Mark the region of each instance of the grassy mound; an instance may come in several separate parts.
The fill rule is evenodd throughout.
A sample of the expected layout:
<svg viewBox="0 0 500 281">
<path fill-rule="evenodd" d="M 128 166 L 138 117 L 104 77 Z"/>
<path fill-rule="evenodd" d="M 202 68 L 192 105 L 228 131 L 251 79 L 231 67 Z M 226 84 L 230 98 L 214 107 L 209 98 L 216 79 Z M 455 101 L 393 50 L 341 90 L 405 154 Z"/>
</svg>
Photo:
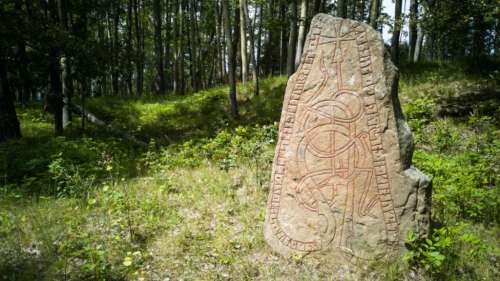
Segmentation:
<svg viewBox="0 0 500 281">
<path fill-rule="evenodd" d="M 227 87 L 215 88 L 189 95 L 159 98 L 124 99 L 116 97 L 91 98 L 87 106 L 91 111 L 114 126 L 126 130 L 138 138 L 151 143 L 147 149 L 139 149 L 99 128 L 90 126 L 82 133 L 78 117 L 65 137 L 52 138 L 50 116 L 41 114 L 35 105 L 19 110 L 24 139 L 0 144 L 0 280 L 320 280 L 331 279 L 328 269 L 311 259 L 292 258 L 287 260 L 274 255 L 264 241 L 262 232 L 272 159 L 286 78 L 274 77 L 263 81 L 261 97 L 253 97 L 249 88 L 240 88 L 241 118 L 235 119 L 229 117 Z M 456 65 L 420 65 L 402 70 L 400 86 L 400 99 L 417 141 L 414 163 L 434 178 L 433 210 L 434 230 L 431 238 L 421 242 L 408 234 L 408 251 L 404 262 L 376 261 L 370 270 L 380 275 L 382 280 L 401 280 L 410 267 L 418 268 L 428 280 L 499 280 L 499 260 L 498 191 L 500 159 L 499 124 L 490 111 L 482 112 L 480 103 L 464 118 L 439 117 L 437 113 L 438 99 L 445 94 L 459 94 L 465 87 L 497 87 L 498 81 L 488 76 L 472 76 Z"/>
</svg>

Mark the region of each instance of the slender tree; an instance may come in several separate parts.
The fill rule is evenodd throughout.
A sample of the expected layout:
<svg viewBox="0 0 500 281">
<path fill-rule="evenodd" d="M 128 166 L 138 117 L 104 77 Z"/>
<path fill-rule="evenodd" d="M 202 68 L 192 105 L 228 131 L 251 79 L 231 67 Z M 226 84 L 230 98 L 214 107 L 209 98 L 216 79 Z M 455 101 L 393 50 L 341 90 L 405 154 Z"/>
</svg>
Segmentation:
<svg viewBox="0 0 500 281">
<path fill-rule="evenodd" d="M 314 15 L 321 12 L 323 7 L 323 0 L 314 0 L 313 12 L 313 16 Z"/>
<path fill-rule="evenodd" d="M 119 33 L 120 13 L 120 9 L 119 5 L 118 0 L 114 0 L 110 3 L 112 3 L 112 19 L 113 17 L 112 24 L 112 31 L 110 37 L 112 36 L 112 43 L 111 54 L 112 58 L 111 65 L 111 71 L 112 89 L 113 95 L 117 96 L 120 92 L 119 87 L 119 51 L 121 46 L 120 43 Z M 130 0 L 128 1 L 134 1 Z"/>
<path fill-rule="evenodd" d="M 337 8 L 336 15 L 339 17 L 343 18 L 347 18 L 347 5 L 346 0 L 337 0 Z"/>
<path fill-rule="evenodd" d="M 136 95 L 141 96 L 143 92 L 144 72 L 144 31 L 142 21 L 142 12 L 143 0 L 134 0 L 134 8 L 133 6 L 134 14 L 135 31 L 136 39 Z"/>
<path fill-rule="evenodd" d="M 62 106 L 62 127 L 65 128 L 70 124 L 71 120 L 71 113 L 69 105 L 71 101 L 71 95 L 69 89 L 72 87 L 68 86 L 72 83 L 70 74 L 71 72 L 68 56 L 65 53 L 61 52 L 60 62 L 61 78 L 61 84 Z M 63 30 L 67 32 L 69 31 L 68 19 L 67 8 L 67 2 L 64 0 L 57 0 L 57 8 L 59 27 Z"/>
<path fill-rule="evenodd" d="M 231 109 L 231 112 L 234 117 L 238 117 L 238 109 L 236 95 L 236 83 L 234 59 L 234 46 L 233 42 L 231 29 L 230 24 L 229 9 L 229 5 L 228 0 L 222 0 L 222 9 L 224 30 L 226 42 L 226 46 L 228 57 L 228 65 L 229 87 L 229 97 Z"/>
<path fill-rule="evenodd" d="M 258 68 L 257 61 L 255 55 L 255 42 L 254 27 L 256 22 L 258 9 L 257 8 L 254 17 L 253 23 L 250 23 L 248 12 L 248 5 L 246 0 L 242 0 L 244 3 L 243 7 L 242 12 L 244 19 L 243 24 L 249 27 L 250 33 L 249 39 L 250 53 L 250 59 L 252 66 L 252 78 L 254 86 L 254 95 L 259 96 L 259 85 Z"/>
<path fill-rule="evenodd" d="M 264 14 L 263 10 L 263 6 L 261 3 L 259 6 L 259 14 L 258 12 L 259 17 L 258 24 L 257 33 L 256 52 L 256 56 L 255 60 L 256 64 L 255 63 L 256 69 L 256 73 L 259 75 L 261 73 L 260 64 L 261 66 L 260 60 L 261 62 L 261 42 L 262 38 L 263 20 L 263 14 Z M 258 94 L 259 89 L 257 86 L 254 91 Z M 257 84 L 256 84 L 258 87 L 258 82 L 259 80 L 257 76 Z"/>
<path fill-rule="evenodd" d="M 51 90 L 46 99 L 47 103 L 47 107 L 54 115 L 54 130 L 56 135 L 63 135 L 63 101 L 61 79 L 60 59 L 61 57 L 61 47 L 59 42 L 50 46 L 49 55 L 50 60 L 49 67 L 49 73 Z M 53 0 L 48 1 L 49 7 L 51 22 L 55 28 L 60 27 L 60 19 L 57 4 Z"/>
<path fill-rule="evenodd" d="M 395 17 L 393 31 L 391 42 L 391 53 L 392 59 L 395 64 L 395 65 L 399 65 L 399 45 L 400 35 L 402 23 L 401 13 L 402 11 L 402 0 L 396 0 L 395 3 Z"/>
<path fill-rule="evenodd" d="M 246 0 L 239 0 L 240 18 L 240 48 L 241 64 L 241 68 L 242 74 L 241 76 L 242 84 L 245 85 L 247 80 L 248 72 L 247 46 L 247 36 L 246 38 L 247 30 L 247 22 L 245 14 L 246 6 Z"/>
<path fill-rule="evenodd" d="M 125 47 L 127 56 L 126 61 L 126 71 L 125 76 L 127 91 L 127 95 L 132 96 L 133 94 L 133 84 L 132 80 L 133 72 L 133 66 L 132 61 L 134 56 L 132 51 L 133 49 L 132 43 L 133 39 L 132 33 L 133 25 L 133 0 L 127 0 L 127 7 L 126 30 L 126 38 Z"/>
<path fill-rule="evenodd" d="M 164 65 L 163 64 L 163 53 L 162 28 L 162 18 L 161 14 L 162 14 L 161 0 L 154 0 L 153 3 L 154 25 L 154 40 L 156 63 L 156 73 L 155 90 L 157 94 L 164 94 L 165 90 Z"/>
<path fill-rule="evenodd" d="M 287 61 L 287 75 L 290 76 L 295 72 L 295 57 L 297 37 L 297 9 L 296 0 L 291 0 L 289 6 L 290 15 L 289 18 L 290 24 L 288 40 Z"/>
<path fill-rule="evenodd" d="M 0 56 L 0 142 L 10 139 L 17 138 L 21 137 L 20 127 L 12 97 L 10 86 L 7 79 L 6 65 L 6 61 Z"/>
<path fill-rule="evenodd" d="M 413 58 L 412 58 L 414 63 L 416 63 L 420 58 L 424 37 L 424 31 L 422 26 L 422 22 L 419 20 L 417 23 L 417 36 L 415 45 L 415 49 Z M 425 12 L 425 7 L 426 6 L 422 5 L 420 7 L 420 13 L 422 16 Z"/>
<path fill-rule="evenodd" d="M 171 54 L 171 36 L 172 38 L 171 31 L 172 27 L 171 22 L 170 0 L 165 0 L 164 7 L 165 7 L 164 11 L 165 21 L 165 31 L 164 58 L 164 64 L 165 72 L 170 73 L 171 73 L 171 63 L 172 59 Z M 170 77 L 170 79 L 165 79 L 165 89 L 171 90 L 173 84 Z M 169 76 L 172 77 L 172 75 Z"/>
<path fill-rule="evenodd" d="M 377 29 L 378 27 L 378 21 L 380 5 L 380 0 L 371 0 L 369 18 L 369 22 L 372 28 Z"/>
<path fill-rule="evenodd" d="M 412 62 L 414 57 L 415 49 L 417 40 L 417 36 L 418 30 L 417 32 L 418 10 L 418 1 L 416 0 L 410 0 L 409 26 L 409 46 L 408 61 Z"/>
<path fill-rule="evenodd" d="M 295 70 L 299 66 L 302 54 L 305 37 L 305 29 L 306 23 L 307 7 L 308 5 L 307 0 L 301 0 L 300 11 L 299 26 L 297 42 L 296 50 L 295 63 Z"/>
<path fill-rule="evenodd" d="M 174 92 L 178 94 L 184 94 L 185 92 L 184 62 L 184 33 L 184 10 L 182 4 L 182 0 L 176 0 L 176 5 L 175 28 L 175 43 L 176 47 L 175 54 L 175 65 Z"/>
</svg>

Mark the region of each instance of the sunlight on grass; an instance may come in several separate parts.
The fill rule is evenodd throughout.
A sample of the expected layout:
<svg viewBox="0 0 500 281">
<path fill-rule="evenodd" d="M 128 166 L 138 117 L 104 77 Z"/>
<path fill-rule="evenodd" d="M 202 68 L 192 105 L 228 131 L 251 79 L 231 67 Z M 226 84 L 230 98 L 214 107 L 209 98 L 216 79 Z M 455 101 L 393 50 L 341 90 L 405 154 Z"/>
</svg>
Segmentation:
<svg viewBox="0 0 500 281">
<path fill-rule="evenodd" d="M 241 92 L 239 99 L 241 118 L 233 119 L 228 111 L 227 87 L 214 88 L 183 96 L 135 98 L 100 97 L 89 100 L 88 108 L 100 118 L 150 143 L 148 149 L 138 149 L 90 124 L 84 132 L 80 131 L 77 118 L 65 137 L 52 138 L 52 120 L 36 106 L 18 110 L 25 138 L 0 145 L 0 280 L 153 280 L 329 280 L 332 270 L 316 260 L 298 257 L 284 259 L 272 253 L 262 237 L 270 173 L 286 77 L 272 77 L 262 81 L 261 96 L 254 97 L 250 85 Z M 477 110 L 462 119 L 442 118 L 436 115 L 437 97 L 448 91 L 453 95 L 465 87 L 479 87 L 483 78 L 466 78 L 462 70 L 455 73 L 453 66 L 438 69 L 424 66 L 404 71 L 401 77 L 400 96 L 416 141 L 415 165 L 434 177 L 434 211 L 435 234 L 430 240 L 445 261 L 424 271 L 429 280 L 495 280 L 499 276 L 498 263 L 500 252 L 498 245 L 498 171 L 499 131 L 496 119 Z M 381 260 L 371 265 L 365 277 L 370 280 L 375 273 L 383 280 L 402 280 L 410 266 L 403 261 L 398 262 Z M 422 267 L 427 263 L 425 245 L 415 244 L 413 250 L 424 253 L 412 262 Z M 342 280 L 354 279 L 346 270 Z M 453 241 L 449 245 L 438 241 Z"/>
</svg>

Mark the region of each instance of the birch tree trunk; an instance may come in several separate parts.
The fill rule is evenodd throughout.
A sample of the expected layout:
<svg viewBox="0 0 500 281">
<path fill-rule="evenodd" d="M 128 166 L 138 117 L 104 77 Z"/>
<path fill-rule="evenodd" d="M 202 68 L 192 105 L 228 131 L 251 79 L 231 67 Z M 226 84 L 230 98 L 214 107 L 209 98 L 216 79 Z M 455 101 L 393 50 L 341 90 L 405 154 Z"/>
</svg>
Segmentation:
<svg viewBox="0 0 500 281">
<path fill-rule="evenodd" d="M 299 24 L 298 36 L 295 59 L 295 69 L 299 66 L 302 54 L 305 37 L 305 27 L 307 11 L 307 0 L 301 0 L 301 2 Z"/>
<path fill-rule="evenodd" d="M 257 32 L 257 40 L 256 45 L 257 45 L 255 57 L 255 65 L 257 77 L 256 88 L 254 89 L 254 93 L 255 92 L 257 96 L 259 92 L 259 80 L 258 76 L 260 73 L 260 67 L 261 47 L 262 32 L 263 20 L 263 6 L 261 3 L 259 6 L 259 18 Z"/>
<path fill-rule="evenodd" d="M 61 57 L 60 62 L 61 73 L 62 75 L 61 80 L 62 100 L 63 104 L 62 113 L 62 124 L 63 128 L 66 128 L 70 123 L 71 116 L 71 112 L 69 108 L 70 99 L 68 91 L 68 73 L 69 71 L 66 57 Z"/>
<path fill-rule="evenodd" d="M 61 52 L 60 61 L 61 79 L 60 77 L 61 85 L 62 107 L 61 119 L 63 129 L 67 127 L 70 123 L 71 119 L 71 112 L 69 109 L 68 104 L 70 101 L 70 97 L 68 89 L 69 75 L 70 70 L 68 68 L 68 60 L 65 54 Z M 57 4 L 59 24 L 64 30 L 68 31 L 67 11 L 66 2 L 62 0 L 57 0 Z"/>
<path fill-rule="evenodd" d="M 424 31 L 422 25 L 420 21 L 417 21 L 417 36 L 416 41 L 414 54 L 413 59 L 412 57 L 414 63 L 418 62 L 420 58 L 423 45 L 424 37 Z M 420 11 L 420 17 L 425 14 L 425 5 L 420 5 L 421 10 Z"/>
<path fill-rule="evenodd" d="M 255 44 L 254 27 L 256 22 L 257 16 L 257 8 L 254 17 L 253 24 L 250 24 L 249 16 L 248 11 L 248 5 L 246 0 L 241 0 L 244 4 L 242 11 L 241 11 L 245 20 L 240 24 L 250 27 L 249 45 L 250 47 L 250 59 L 252 67 L 252 78 L 254 86 L 254 95 L 257 96 L 259 95 L 259 85 L 258 68 L 257 61 L 255 57 Z"/>
<path fill-rule="evenodd" d="M 247 30 L 246 26 L 247 20 L 246 22 L 245 14 L 246 0 L 240 0 L 239 2 L 240 16 L 240 46 L 241 64 L 242 76 L 241 74 L 242 84 L 244 85 L 246 84 L 248 73 L 247 48 L 247 43 L 246 36 Z"/>
<path fill-rule="evenodd" d="M 414 64 L 415 63 L 418 62 L 420 58 L 421 51 L 423 43 L 424 35 L 423 29 L 420 22 L 418 23 L 417 24 L 417 37 L 416 41 L 414 54 L 412 59 Z"/>
<path fill-rule="evenodd" d="M 418 11 L 418 5 L 417 0 L 410 0 L 409 27 L 409 52 L 408 61 L 412 62 L 414 56 L 417 38 L 417 33 L 418 33 L 417 29 Z"/>
</svg>

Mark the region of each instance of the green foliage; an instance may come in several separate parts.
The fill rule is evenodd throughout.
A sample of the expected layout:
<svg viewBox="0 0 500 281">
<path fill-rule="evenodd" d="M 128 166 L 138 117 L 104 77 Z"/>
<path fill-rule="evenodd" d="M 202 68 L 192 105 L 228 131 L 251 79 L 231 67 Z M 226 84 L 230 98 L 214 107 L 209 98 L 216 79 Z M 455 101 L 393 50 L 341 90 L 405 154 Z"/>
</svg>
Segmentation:
<svg viewBox="0 0 500 281">
<path fill-rule="evenodd" d="M 16 142 L 7 143 L 0 145 L 0 160 L 3 164 L 2 172 L 10 182 L 17 182 L 21 192 L 35 192 L 39 194 L 50 194 L 60 196 L 85 196 L 96 181 L 101 181 L 115 174 L 124 174 L 126 167 L 122 164 L 126 162 L 127 157 L 121 149 L 124 144 L 119 144 L 116 139 L 108 139 L 104 141 L 100 141 L 90 138 L 69 139 L 64 137 L 49 138 L 41 143 L 31 144 L 32 140 L 26 139 Z"/>
<path fill-rule="evenodd" d="M 442 97 L 457 96 L 467 93 L 466 89 L 478 89 L 491 86 L 489 82 L 473 76 L 464 76 L 464 70 L 456 71 L 459 66 L 453 71 L 448 64 L 438 69 L 429 65 L 429 71 L 421 71 L 425 65 L 403 71 L 402 90 L 403 108 L 415 137 L 417 149 L 414 154 L 414 165 L 432 177 L 433 183 L 432 208 L 433 221 L 436 225 L 431 236 L 427 239 L 419 239 L 411 232 L 407 238 L 408 252 L 404 258 L 411 267 L 424 270 L 430 280 L 497 280 L 499 275 L 496 263 L 499 254 L 498 243 L 494 233 L 498 233 L 498 213 L 500 202 L 498 191 L 500 161 L 499 128 L 495 118 L 486 114 L 492 111 L 480 110 L 486 101 L 474 100 L 474 111 L 469 115 L 454 119 L 448 117 L 440 118 L 436 116 L 438 99 Z M 462 99 L 454 99 L 458 102 Z"/>
<path fill-rule="evenodd" d="M 483 228 L 477 229 L 477 227 L 467 223 L 459 223 L 445 227 L 435 228 L 431 237 L 418 239 L 416 235 L 411 232 L 407 235 L 406 244 L 408 251 L 404 256 L 404 260 L 411 265 L 425 270 L 433 280 L 495 280 L 499 273 L 494 269 L 495 261 L 498 257 L 500 250 L 496 244 L 491 244 L 486 237 L 489 231 Z"/>
<path fill-rule="evenodd" d="M 489 179 L 498 176 L 488 169 L 489 164 L 475 154 L 468 153 L 452 156 L 448 156 L 438 155 L 422 151 L 416 151 L 415 156 L 416 164 L 425 172 L 433 177 L 433 208 L 434 216 L 440 221 L 455 221 L 457 218 L 462 219 L 467 219 L 488 224 L 493 224 L 498 223 L 497 211 L 500 203 L 498 196 L 498 190 L 489 185 Z"/>
<path fill-rule="evenodd" d="M 262 236 L 268 182 L 277 134 L 282 95 L 286 77 L 264 79 L 260 97 L 240 96 L 242 118 L 235 120 L 228 116 L 226 89 L 217 88 L 182 97 L 130 99 L 124 100 L 108 97 L 91 99 L 89 107 L 97 115 L 141 139 L 150 140 L 148 149 L 138 149 L 91 126 L 82 138 L 74 128 L 63 138 L 51 138 L 51 120 L 30 107 L 19 112 L 25 138 L 0 145 L 0 280 L 227 280 L 322 280 L 330 278 L 329 272 L 308 258 L 278 259 L 273 257 Z M 434 230 L 427 240 L 408 236 L 406 262 L 378 260 L 372 266 L 365 279 L 378 275 L 384 280 L 403 280 L 412 269 L 430 280 L 497 280 L 499 276 L 498 221 L 499 134 L 497 120 L 479 109 L 460 119 L 436 116 L 436 97 L 453 94 L 464 85 L 481 80 L 467 80 L 449 66 L 439 70 L 434 67 L 416 68 L 411 75 L 403 73 L 401 96 L 405 113 L 416 138 L 415 165 L 433 178 L 433 212 Z M 447 70 L 450 74 L 445 83 L 437 83 L 446 77 Z"/>
<path fill-rule="evenodd" d="M 406 241 L 406 245 L 409 251 L 404 258 L 410 265 L 421 267 L 430 272 L 433 273 L 439 272 L 442 268 L 447 252 L 451 245 L 452 241 L 448 234 L 448 230 L 445 228 L 434 229 L 434 232 L 431 238 L 419 239 L 417 237 L 413 232 L 409 232 Z"/>
<path fill-rule="evenodd" d="M 416 142 L 422 142 L 424 138 L 424 129 L 434 118 L 432 111 L 433 107 L 433 101 L 430 99 L 425 97 L 416 99 L 406 104 L 405 105 L 404 110 L 406 117 L 414 135 Z"/>
<path fill-rule="evenodd" d="M 197 141 L 196 143 L 190 140 L 178 145 L 172 146 L 158 150 L 154 149 L 154 142 L 150 146 L 150 150 L 144 153 L 142 160 L 143 165 L 145 169 L 156 171 L 167 168 L 182 167 L 194 167 L 198 166 L 206 160 L 212 161 L 217 164 L 220 169 L 227 170 L 235 167 L 239 164 L 250 161 L 261 161 L 262 153 L 267 149 L 269 145 L 274 143 L 277 136 L 277 127 L 274 123 L 273 125 L 259 127 L 261 126 L 246 127 L 240 126 L 232 130 L 223 129 L 213 138 L 204 138 Z M 265 160 L 269 162 L 270 158 Z"/>
</svg>

